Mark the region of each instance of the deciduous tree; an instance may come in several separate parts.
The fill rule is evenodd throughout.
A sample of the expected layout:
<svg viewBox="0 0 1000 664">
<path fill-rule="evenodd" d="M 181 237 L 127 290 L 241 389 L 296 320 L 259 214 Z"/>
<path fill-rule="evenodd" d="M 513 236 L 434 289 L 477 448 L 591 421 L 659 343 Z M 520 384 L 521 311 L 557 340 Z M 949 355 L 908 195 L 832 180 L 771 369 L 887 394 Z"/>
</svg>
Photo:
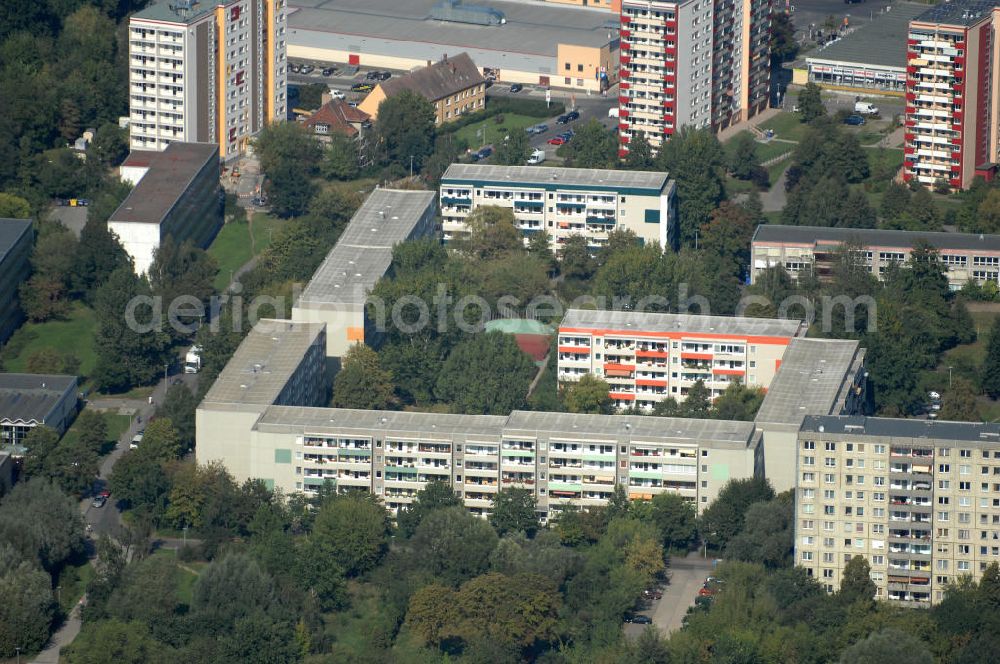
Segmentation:
<svg viewBox="0 0 1000 664">
<path fill-rule="evenodd" d="M 659 530 L 665 547 L 684 549 L 694 538 L 696 534 L 696 511 L 693 503 L 674 493 L 661 493 L 655 495 L 651 502 L 651 512 L 653 521 Z"/>
<path fill-rule="evenodd" d="M 611 413 L 613 406 L 609 393 L 610 388 L 607 382 L 591 374 L 586 374 L 578 381 L 569 385 L 566 390 L 565 401 L 567 409 L 571 412 L 578 413 L 607 414 Z"/>
<path fill-rule="evenodd" d="M 852 557 L 844 568 L 840 586 L 837 595 L 844 604 L 852 604 L 856 602 L 870 603 L 874 601 L 876 586 L 870 575 L 870 565 L 864 556 L 857 555 Z"/>
<path fill-rule="evenodd" d="M 431 155 L 434 149 L 435 133 L 435 111 L 430 102 L 418 93 L 407 90 L 386 99 L 379 105 L 375 129 L 377 145 L 377 155 L 382 164 L 395 164 L 405 170 L 409 169 L 412 156 L 413 172 L 420 172 L 426 159 Z"/>
<path fill-rule="evenodd" d="M 797 103 L 801 121 L 807 123 L 815 119 L 826 115 L 826 110 L 821 97 L 821 90 L 819 86 L 813 82 L 809 82 L 799 94 Z"/>
<path fill-rule="evenodd" d="M 379 561 L 388 549 L 390 526 L 388 514 L 383 506 L 368 494 L 349 494 L 337 497 L 323 505 L 317 515 L 310 538 L 324 556 L 338 564 L 348 575 L 355 576 L 371 570 Z"/>
<path fill-rule="evenodd" d="M 533 360 L 521 350 L 513 336 L 497 331 L 472 335 L 457 345 L 449 355 L 441 370 L 435 390 L 438 399 L 448 404 L 457 412 L 472 414 L 508 414 L 526 403 L 528 388 L 536 370 Z"/>
<path fill-rule="evenodd" d="M 529 537 L 533 537 L 538 527 L 538 518 L 534 496 L 530 489 L 516 488 L 503 488 L 494 495 L 489 522 L 501 536 L 510 532 L 523 532 Z"/>
<path fill-rule="evenodd" d="M 758 477 L 739 480 L 731 480 L 725 484 L 715 500 L 702 512 L 699 529 L 703 537 L 710 545 L 721 547 L 727 544 L 743 530 L 747 511 L 753 503 L 771 501 L 774 497 L 774 491 L 766 479 Z"/>
<path fill-rule="evenodd" d="M 494 156 L 494 161 L 499 164 L 504 165 L 523 165 L 528 159 L 531 153 L 531 147 L 528 134 L 524 131 L 515 129 L 501 140 L 496 143 L 496 150 Z"/>
<path fill-rule="evenodd" d="M 331 406 L 338 408 L 354 408 L 379 410 L 390 408 L 394 402 L 394 390 L 392 373 L 382 368 L 378 354 L 368 346 L 361 343 L 354 343 L 344 355 L 341 368 L 335 378 Z"/>
</svg>

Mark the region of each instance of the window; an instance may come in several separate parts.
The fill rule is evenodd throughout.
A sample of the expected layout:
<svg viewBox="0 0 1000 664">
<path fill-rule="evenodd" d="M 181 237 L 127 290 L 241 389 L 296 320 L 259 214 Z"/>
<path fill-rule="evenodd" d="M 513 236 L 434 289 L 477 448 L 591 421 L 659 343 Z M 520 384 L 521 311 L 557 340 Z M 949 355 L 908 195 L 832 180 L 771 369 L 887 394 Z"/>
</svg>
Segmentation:
<svg viewBox="0 0 1000 664">
<path fill-rule="evenodd" d="M 577 70 L 578 72 L 582 72 L 584 71 L 584 67 L 583 64 L 578 64 L 577 66 Z"/>
<path fill-rule="evenodd" d="M 564 64 L 564 68 L 566 71 L 570 71 L 571 69 L 571 65 L 568 61 Z"/>
</svg>

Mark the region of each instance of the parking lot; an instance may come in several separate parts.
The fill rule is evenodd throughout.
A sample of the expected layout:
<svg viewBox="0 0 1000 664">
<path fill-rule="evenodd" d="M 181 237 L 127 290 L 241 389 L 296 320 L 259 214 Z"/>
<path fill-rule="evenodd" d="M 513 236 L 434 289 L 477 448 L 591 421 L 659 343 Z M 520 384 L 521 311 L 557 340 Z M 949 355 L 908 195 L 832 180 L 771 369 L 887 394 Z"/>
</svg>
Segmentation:
<svg viewBox="0 0 1000 664">
<path fill-rule="evenodd" d="M 661 587 L 663 594 L 662 599 L 649 601 L 647 608 L 636 613 L 652 617 L 653 625 L 666 635 L 680 628 L 689 607 L 693 605 L 706 577 L 713 571 L 713 558 L 703 558 L 697 553 L 691 553 L 686 558 L 672 557 L 670 569 L 670 584 Z M 636 624 L 625 624 L 625 634 L 630 637 L 636 637 L 645 629 L 646 625 Z"/>
</svg>

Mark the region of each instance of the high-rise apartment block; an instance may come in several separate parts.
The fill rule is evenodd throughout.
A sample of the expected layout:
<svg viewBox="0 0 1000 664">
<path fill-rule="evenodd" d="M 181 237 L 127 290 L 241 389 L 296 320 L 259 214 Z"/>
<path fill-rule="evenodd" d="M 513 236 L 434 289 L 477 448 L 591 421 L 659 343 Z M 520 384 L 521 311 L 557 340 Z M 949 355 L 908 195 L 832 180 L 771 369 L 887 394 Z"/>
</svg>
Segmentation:
<svg viewBox="0 0 1000 664">
<path fill-rule="evenodd" d="M 131 16 L 129 29 L 130 146 L 132 150 L 161 150 L 174 141 L 218 143 L 223 160 L 246 151 L 251 138 L 269 123 L 286 118 L 286 0 L 163 0 Z"/>
<path fill-rule="evenodd" d="M 789 343 L 794 338 L 805 334 L 806 326 L 799 320 L 773 319 L 573 309 L 568 311 L 559 327 L 558 342 L 558 376 L 560 381 L 577 381 L 585 374 L 597 375 L 609 383 L 611 399 L 616 407 L 649 409 L 669 397 L 683 401 L 691 387 L 700 380 L 709 389 L 712 398 L 719 396 L 731 382 L 738 380 L 747 385 L 767 387 L 777 373 Z"/>
<path fill-rule="evenodd" d="M 627 153 L 629 141 L 641 132 L 655 149 L 683 126 L 720 129 L 748 119 L 768 105 L 770 80 L 769 47 L 772 6 L 771 0 L 683 0 L 675 2 L 656 0 L 621 0 L 621 20 L 619 118 L 622 156 Z"/>
<path fill-rule="evenodd" d="M 934 186 L 942 182 L 954 190 L 968 187 L 977 174 L 989 178 L 995 173 L 1000 147 L 1000 47 L 997 40 L 1000 27 L 1000 8 L 994 0 L 958 0 L 934 6 L 909 23 L 906 91 L 904 179 Z"/>
<path fill-rule="evenodd" d="M 877 590 L 876 597 L 908 606 L 925 607 L 942 600 L 947 586 L 968 575 L 978 579 L 989 564 L 1000 561 L 1000 426 L 994 424 L 837 416 L 806 417 L 798 436 L 795 536 L 795 560 L 831 592 L 839 588 L 846 565 L 855 555 L 867 558 Z"/>
</svg>

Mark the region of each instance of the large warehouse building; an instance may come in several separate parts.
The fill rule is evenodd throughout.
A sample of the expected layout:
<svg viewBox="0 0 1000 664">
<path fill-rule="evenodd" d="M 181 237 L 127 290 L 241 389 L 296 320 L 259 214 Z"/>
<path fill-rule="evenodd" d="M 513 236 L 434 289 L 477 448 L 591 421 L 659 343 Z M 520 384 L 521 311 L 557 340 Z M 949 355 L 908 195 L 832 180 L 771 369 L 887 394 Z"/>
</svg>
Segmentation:
<svg viewBox="0 0 1000 664">
<path fill-rule="evenodd" d="M 507 20 L 503 25 L 477 25 L 431 19 L 431 11 L 439 0 L 339 0 L 335 4 L 324 0 L 293 0 L 289 17 L 288 55 L 293 58 L 402 70 L 408 70 L 442 60 L 444 55 L 466 52 L 479 67 L 496 69 L 502 81 L 593 91 L 601 90 L 601 75 L 606 74 L 610 85 L 617 80 L 618 58 L 618 20 L 609 12 L 587 8 L 536 3 L 492 1 L 475 2 L 502 12 Z"/>
</svg>

